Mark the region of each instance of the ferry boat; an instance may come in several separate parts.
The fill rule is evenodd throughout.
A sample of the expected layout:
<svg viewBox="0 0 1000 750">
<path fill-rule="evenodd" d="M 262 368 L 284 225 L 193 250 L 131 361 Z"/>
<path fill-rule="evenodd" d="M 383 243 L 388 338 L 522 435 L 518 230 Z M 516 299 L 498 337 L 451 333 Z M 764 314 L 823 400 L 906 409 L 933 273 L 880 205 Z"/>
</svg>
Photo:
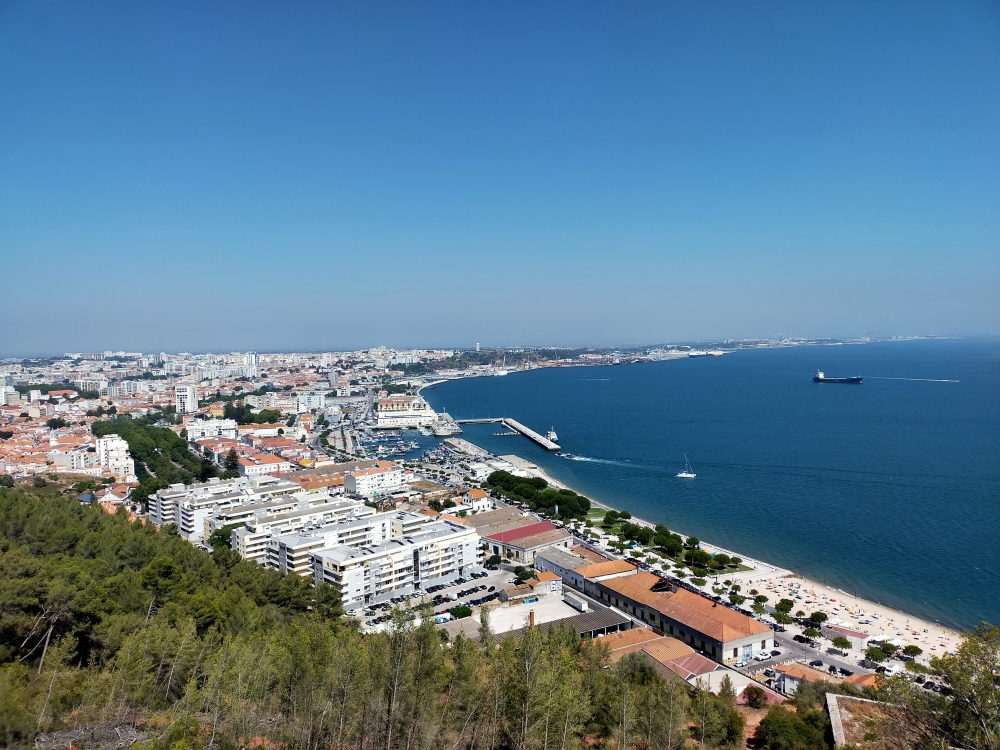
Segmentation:
<svg viewBox="0 0 1000 750">
<path fill-rule="evenodd" d="M 853 377 L 826 377 L 823 371 L 817 370 L 813 380 L 814 383 L 856 384 L 861 384 L 863 379 L 860 375 Z"/>
<path fill-rule="evenodd" d="M 554 427 L 551 427 L 546 436 L 548 440 L 558 444 L 558 438 L 557 434 L 554 429 Z"/>
<path fill-rule="evenodd" d="M 676 474 L 677 478 L 693 479 L 697 476 L 691 470 L 687 455 L 685 453 L 685 468 L 683 471 Z"/>
</svg>

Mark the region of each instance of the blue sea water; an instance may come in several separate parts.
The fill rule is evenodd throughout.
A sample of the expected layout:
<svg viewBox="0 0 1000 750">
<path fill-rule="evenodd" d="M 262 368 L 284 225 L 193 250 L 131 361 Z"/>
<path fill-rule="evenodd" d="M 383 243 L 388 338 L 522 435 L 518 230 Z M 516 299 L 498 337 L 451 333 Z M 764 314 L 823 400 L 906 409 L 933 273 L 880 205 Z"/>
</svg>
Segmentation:
<svg viewBox="0 0 1000 750">
<path fill-rule="evenodd" d="M 459 418 L 510 416 L 542 433 L 555 426 L 562 448 L 577 459 L 558 458 L 523 437 L 493 437 L 497 425 L 467 425 L 465 437 L 496 454 L 514 453 L 535 462 L 554 477 L 594 499 L 670 528 L 787 568 L 853 593 L 953 627 L 970 628 L 985 620 L 1000 624 L 1000 342 L 993 340 L 939 340 L 741 351 L 723 356 L 612 367 L 555 368 L 444 383 L 423 393 L 433 407 Z M 863 374 L 863 386 L 814 384 L 811 379 L 816 368 L 830 376 Z M 686 452 L 698 477 L 693 481 L 676 479 Z"/>
</svg>

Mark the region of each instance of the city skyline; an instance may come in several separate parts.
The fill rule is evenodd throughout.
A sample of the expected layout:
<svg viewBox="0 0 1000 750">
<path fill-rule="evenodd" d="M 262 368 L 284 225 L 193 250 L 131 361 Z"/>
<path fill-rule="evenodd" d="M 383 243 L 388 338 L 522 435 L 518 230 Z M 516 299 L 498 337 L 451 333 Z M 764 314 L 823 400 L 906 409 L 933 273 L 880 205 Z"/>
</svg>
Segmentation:
<svg viewBox="0 0 1000 750">
<path fill-rule="evenodd" d="M 80 350 L 310 350 L 388 346 L 589 345 L 778 336 L 991 335 L 1000 319 L 1000 147 L 1000 11 L 992 4 L 899 3 L 740 7 L 559 5 L 497 8 L 451 4 L 376 9 L 304 3 L 290 6 L 8 4 L 0 14 L 0 232 L 6 324 L 0 357 Z"/>
</svg>

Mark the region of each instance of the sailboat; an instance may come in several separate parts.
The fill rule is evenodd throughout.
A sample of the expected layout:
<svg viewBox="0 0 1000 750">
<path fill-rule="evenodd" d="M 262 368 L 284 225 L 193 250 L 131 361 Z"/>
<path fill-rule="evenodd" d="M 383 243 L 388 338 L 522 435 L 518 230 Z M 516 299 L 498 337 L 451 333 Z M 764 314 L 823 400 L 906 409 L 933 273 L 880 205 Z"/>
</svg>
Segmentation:
<svg viewBox="0 0 1000 750">
<path fill-rule="evenodd" d="M 499 369 L 494 369 L 493 374 L 495 376 L 504 376 L 508 374 L 508 370 L 506 369 L 505 360 L 505 355 L 504 355 L 502 364 Z"/>
<path fill-rule="evenodd" d="M 696 474 L 692 472 L 688 459 L 687 455 L 685 453 L 685 470 L 676 474 L 676 478 L 694 479 L 696 476 Z"/>
</svg>

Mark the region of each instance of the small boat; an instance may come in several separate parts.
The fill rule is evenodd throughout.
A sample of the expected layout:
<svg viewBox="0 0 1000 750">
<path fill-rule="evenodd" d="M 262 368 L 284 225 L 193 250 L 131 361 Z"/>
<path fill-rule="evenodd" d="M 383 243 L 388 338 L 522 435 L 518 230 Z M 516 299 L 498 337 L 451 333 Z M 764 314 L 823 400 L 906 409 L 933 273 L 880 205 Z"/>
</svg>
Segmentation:
<svg viewBox="0 0 1000 750">
<path fill-rule="evenodd" d="M 679 478 L 692 479 L 696 477 L 696 474 L 691 471 L 691 469 L 686 453 L 685 455 L 685 467 L 684 471 L 677 473 L 675 477 Z"/>
<path fill-rule="evenodd" d="M 548 440 L 558 444 L 558 438 L 557 434 L 554 430 L 554 427 L 551 427 L 546 436 Z"/>
</svg>

